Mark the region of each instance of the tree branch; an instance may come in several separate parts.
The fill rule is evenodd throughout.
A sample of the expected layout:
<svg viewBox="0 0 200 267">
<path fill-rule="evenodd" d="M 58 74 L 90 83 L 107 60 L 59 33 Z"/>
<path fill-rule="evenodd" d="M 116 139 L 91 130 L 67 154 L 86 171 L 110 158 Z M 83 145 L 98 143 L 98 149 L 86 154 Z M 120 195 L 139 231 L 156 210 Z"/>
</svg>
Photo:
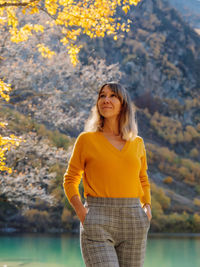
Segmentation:
<svg viewBox="0 0 200 267">
<path fill-rule="evenodd" d="M 12 4 L 12 1 L 7 2 L 5 1 L 4 3 L 0 4 L 0 8 L 4 7 L 13 6 L 20 6 L 18 7 L 22 6 L 26 6 L 34 2 L 38 2 L 38 0 L 31 0 L 28 2 L 22 2 L 18 3 L 14 2 Z"/>
</svg>

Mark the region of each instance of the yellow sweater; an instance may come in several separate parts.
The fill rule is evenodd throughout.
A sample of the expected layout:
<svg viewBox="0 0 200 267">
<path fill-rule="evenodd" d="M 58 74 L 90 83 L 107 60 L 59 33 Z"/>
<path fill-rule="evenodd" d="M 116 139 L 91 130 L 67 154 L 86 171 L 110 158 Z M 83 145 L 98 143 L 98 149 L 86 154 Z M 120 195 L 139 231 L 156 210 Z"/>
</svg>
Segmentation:
<svg viewBox="0 0 200 267">
<path fill-rule="evenodd" d="M 124 198 L 139 197 L 142 205 L 146 203 L 151 204 L 150 185 L 148 180 L 146 154 L 144 143 L 142 138 L 138 136 L 132 141 L 127 141 L 121 151 L 114 147 L 101 132 L 83 132 L 78 137 L 75 143 L 72 155 L 70 159 L 68 167 L 64 175 L 64 182 L 63 184 L 66 195 L 69 201 L 75 194 L 80 196 L 78 188 L 83 174 L 84 197 L 88 195 L 98 197 Z"/>
</svg>

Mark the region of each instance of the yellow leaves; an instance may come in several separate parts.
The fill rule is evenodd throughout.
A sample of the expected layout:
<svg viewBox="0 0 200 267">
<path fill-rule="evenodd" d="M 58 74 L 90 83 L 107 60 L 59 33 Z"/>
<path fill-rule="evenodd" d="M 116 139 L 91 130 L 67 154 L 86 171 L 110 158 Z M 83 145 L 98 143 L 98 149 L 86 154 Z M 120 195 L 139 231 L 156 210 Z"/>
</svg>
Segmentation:
<svg viewBox="0 0 200 267">
<path fill-rule="evenodd" d="M 32 14 L 39 13 L 39 8 L 38 7 L 34 7 L 30 9 L 29 14 Z M 22 12 L 25 16 L 27 9 L 27 7 L 26 6 L 23 10 L 22 8 Z"/>
<path fill-rule="evenodd" d="M 63 34 L 65 34 L 65 36 L 62 40 L 61 38 L 61 42 L 65 45 L 69 43 L 71 41 L 69 40 L 74 41 L 78 40 L 77 39 L 77 36 L 79 36 L 81 31 L 81 29 L 80 28 L 76 30 L 68 30 L 65 28 L 63 28 L 62 31 Z"/>
<path fill-rule="evenodd" d="M 4 92 L 7 92 L 11 91 L 11 89 L 10 84 L 7 84 L 0 79 L 0 96 L 7 101 L 9 101 L 9 95 Z"/>
<path fill-rule="evenodd" d="M 125 26 L 126 26 L 124 22 L 121 26 L 121 30 L 124 31 L 126 31 Z"/>
<path fill-rule="evenodd" d="M 126 5 L 127 6 L 123 6 L 122 9 L 126 14 L 127 14 L 127 13 L 130 8 L 130 6 Z"/>
<path fill-rule="evenodd" d="M 47 58 L 51 58 L 55 53 L 55 52 L 50 50 L 48 47 L 44 46 L 44 44 L 38 44 L 37 47 L 38 47 L 38 51 L 42 54 L 43 57 Z"/>
<path fill-rule="evenodd" d="M 59 0 L 59 4 L 63 6 L 68 6 L 73 4 L 74 2 L 74 0 Z M 85 0 L 85 2 L 86 2 L 86 1 Z"/>
<path fill-rule="evenodd" d="M 31 30 L 33 29 L 33 25 L 27 24 L 23 27 L 19 29 L 21 30 L 18 30 L 18 29 L 14 27 L 10 29 L 11 39 L 11 41 L 17 43 L 25 41 L 27 41 L 30 35 L 32 35 L 32 34 Z"/>
<path fill-rule="evenodd" d="M 6 161 L 5 153 L 11 149 L 11 145 L 13 147 L 19 146 L 19 145 L 22 140 L 14 135 L 10 135 L 10 137 L 2 137 L 0 134 L 0 171 L 7 171 L 8 173 L 12 173 L 12 169 L 6 166 L 5 165 L 5 159 Z"/>
<path fill-rule="evenodd" d="M 12 169 L 6 166 L 5 165 L 5 159 L 6 161 L 5 153 L 10 150 L 13 145 L 14 147 L 19 146 L 19 145 L 22 140 L 14 135 L 12 134 L 8 137 L 4 137 L 0 135 L 0 171 L 7 171 L 8 173 L 12 173 Z M 6 84 L 5 82 L 0 79 L 0 96 L 7 101 L 9 101 L 9 95 L 5 93 L 7 93 L 11 91 L 11 89 L 10 84 Z M 8 124 L 4 122 L 0 122 L 0 127 L 5 128 L 5 126 Z"/>
<path fill-rule="evenodd" d="M 4 10 L 0 8 L 0 14 L 5 13 L 5 20 L 1 14 L 0 17 L 0 24 L 7 22 L 12 41 L 17 43 L 28 40 L 29 36 L 33 35 L 33 31 L 38 32 L 45 32 L 45 28 L 50 26 L 55 27 L 58 25 L 62 25 L 63 38 L 61 38 L 61 42 L 64 45 L 68 45 L 68 49 L 73 66 L 77 61 L 77 52 L 78 47 L 77 40 L 81 33 L 88 35 L 90 38 L 103 37 L 106 35 L 113 35 L 114 40 L 118 39 L 117 35 L 119 31 L 128 32 L 131 21 L 129 20 L 125 23 L 121 23 L 120 17 L 116 17 L 116 11 L 119 6 L 127 14 L 128 11 L 131 5 L 137 5 L 140 0 L 86 0 L 82 1 L 68 0 L 43 0 L 44 5 L 41 5 L 42 0 L 37 0 L 29 2 L 29 0 L 21 0 L 22 3 L 29 3 L 22 8 L 20 7 L 6 7 Z M 44 22 L 44 25 L 34 25 L 28 24 L 18 29 L 18 10 L 22 12 L 24 15 L 29 16 L 32 14 L 44 11 L 52 18 L 52 22 Z M 39 44 L 38 47 L 44 57 L 51 57 L 54 53 L 45 47 Z M 20 1 L 13 0 L 13 2 L 17 3 Z"/>
<path fill-rule="evenodd" d="M 16 135 L 11 134 L 10 137 L 4 137 L 0 136 L 0 147 L 7 145 L 6 150 L 7 148 L 7 150 L 11 150 L 10 149 L 10 145 L 12 145 L 18 146 L 19 144 L 22 140 L 21 140 L 15 136 Z M 9 144 L 10 144 L 9 147 L 8 144 Z"/>
<path fill-rule="evenodd" d="M 45 0 L 45 6 L 47 10 L 50 15 L 55 15 L 57 11 L 58 7 L 57 0 Z"/>
<path fill-rule="evenodd" d="M 5 128 L 5 127 L 7 124 L 8 123 L 0 122 L 0 127 Z"/>
<path fill-rule="evenodd" d="M 129 0 L 130 5 L 135 5 L 135 6 L 142 0 Z"/>
<path fill-rule="evenodd" d="M 38 7 L 34 7 L 30 10 L 29 14 L 39 13 L 39 11 Z"/>
<path fill-rule="evenodd" d="M 6 17 L 3 15 L 5 15 L 4 12 L 5 14 L 4 10 L 6 10 L 4 8 L 0 8 L 0 25 L 4 25 L 7 21 L 6 22 Z"/>
<path fill-rule="evenodd" d="M 108 30 L 107 33 L 107 35 L 111 35 L 115 33 L 111 30 Z"/>
<path fill-rule="evenodd" d="M 18 23 L 18 20 L 15 13 L 16 9 L 15 7 L 9 7 L 6 9 L 7 13 L 7 22 L 8 26 L 17 27 Z"/>
<path fill-rule="evenodd" d="M 37 32 L 42 31 L 40 32 L 44 32 L 44 26 L 36 24 L 33 26 L 33 30 L 35 30 Z"/>
<path fill-rule="evenodd" d="M 0 16 L 3 16 L 4 14 L 4 12 L 5 8 L 0 8 Z"/>
<path fill-rule="evenodd" d="M 18 31 L 18 29 L 14 27 L 10 29 L 11 39 L 11 41 L 17 43 L 25 41 L 27 41 L 30 35 L 31 36 L 32 34 L 32 30 L 35 30 L 36 32 L 40 31 L 42 32 L 44 31 L 44 27 L 42 25 L 34 24 L 36 25 L 29 24 L 27 24 L 21 28 Z"/>
<path fill-rule="evenodd" d="M 23 8 L 25 9 L 22 9 L 22 12 L 25 16 L 27 8 Z"/>
<path fill-rule="evenodd" d="M 96 31 L 96 36 L 99 37 L 101 36 L 101 31 L 99 30 Z"/>
<path fill-rule="evenodd" d="M 78 62 L 77 56 L 80 51 L 80 50 L 82 46 L 78 46 L 71 44 L 71 45 L 67 47 L 69 56 L 70 56 L 71 61 L 74 66 L 76 66 Z"/>
<path fill-rule="evenodd" d="M 38 5 L 40 1 L 41 0 L 35 1 L 37 0 L 30 2 L 29 1 L 29 5 L 28 3 L 22 10 L 22 13 L 25 14 L 27 13 L 25 12 L 29 10 L 29 14 L 39 13 L 40 11 L 38 7 Z M 27 1 L 26 2 L 27 4 Z"/>
<path fill-rule="evenodd" d="M 59 25 L 64 25 L 65 24 L 64 21 L 64 19 L 63 21 L 61 17 L 60 19 L 60 15 L 55 21 L 56 24 Z"/>
<path fill-rule="evenodd" d="M 69 39 L 66 37 L 65 37 L 61 39 L 61 41 L 63 44 L 64 45 L 68 44 L 69 43 Z"/>
<path fill-rule="evenodd" d="M 0 164 L 0 171 L 7 171 L 10 175 L 12 173 L 12 169 L 8 167 L 1 165 Z M 1 154 L 0 157 L 1 159 Z M 1 161 L 0 163 L 1 164 Z"/>
</svg>

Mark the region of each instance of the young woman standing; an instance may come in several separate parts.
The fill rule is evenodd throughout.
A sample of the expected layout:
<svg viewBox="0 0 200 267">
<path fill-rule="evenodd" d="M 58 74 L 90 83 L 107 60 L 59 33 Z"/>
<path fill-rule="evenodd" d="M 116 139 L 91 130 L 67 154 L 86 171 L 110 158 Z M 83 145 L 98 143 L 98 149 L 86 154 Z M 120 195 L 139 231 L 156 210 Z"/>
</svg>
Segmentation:
<svg viewBox="0 0 200 267">
<path fill-rule="evenodd" d="M 81 222 L 80 228 L 81 251 L 86 267 L 143 267 L 146 246 L 147 234 L 150 226 L 151 214 L 151 205 L 150 186 L 147 173 L 147 169 L 146 152 L 143 140 L 137 133 L 137 127 L 134 116 L 134 112 L 128 92 L 120 85 L 116 83 L 107 83 L 100 88 L 96 104 L 86 125 L 87 130 L 79 135 L 76 141 L 70 161 L 64 177 L 64 188 L 66 196 L 75 210 L 77 215 Z M 78 187 L 83 174 L 84 195 L 86 199 L 85 206 L 81 201 Z"/>
</svg>

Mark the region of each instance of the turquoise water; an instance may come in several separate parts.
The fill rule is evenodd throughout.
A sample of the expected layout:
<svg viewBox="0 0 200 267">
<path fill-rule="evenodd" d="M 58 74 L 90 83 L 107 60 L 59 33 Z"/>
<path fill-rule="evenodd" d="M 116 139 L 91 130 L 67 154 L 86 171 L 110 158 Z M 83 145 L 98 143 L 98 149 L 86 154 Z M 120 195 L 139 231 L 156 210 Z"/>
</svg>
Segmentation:
<svg viewBox="0 0 200 267">
<path fill-rule="evenodd" d="M 79 239 L 78 236 L 74 236 L 62 235 L 58 236 L 52 235 L 35 235 L 8 235 L 0 236 L 0 267 L 20 267 L 18 266 L 30 267 L 84 267 L 80 251 Z M 159 235 L 153 236 L 149 235 L 146 254 L 145 263 L 144 267 L 200 267 L 200 236 L 157 236 Z"/>
<path fill-rule="evenodd" d="M 154 237 L 156 238 L 150 237 L 148 240 L 147 250 L 146 254 L 145 263 L 144 267 L 200 267 L 200 236 L 185 236 L 181 235 L 182 236 L 174 236 Z"/>
</svg>

